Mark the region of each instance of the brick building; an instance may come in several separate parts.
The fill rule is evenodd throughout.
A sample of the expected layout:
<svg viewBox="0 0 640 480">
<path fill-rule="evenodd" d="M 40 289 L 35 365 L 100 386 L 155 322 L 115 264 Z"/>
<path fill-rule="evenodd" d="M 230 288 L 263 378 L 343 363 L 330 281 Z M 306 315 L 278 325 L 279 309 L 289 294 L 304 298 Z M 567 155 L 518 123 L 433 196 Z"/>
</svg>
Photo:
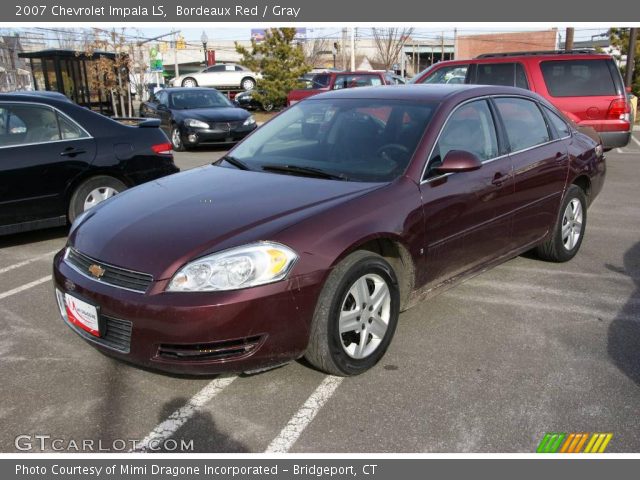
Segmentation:
<svg viewBox="0 0 640 480">
<path fill-rule="evenodd" d="M 457 37 L 455 59 L 466 59 L 475 58 L 480 54 L 544 50 L 554 50 L 558 48 L 558 32 L 555 28 L 551 30 L 496 33 L 473 35 L 461 35 Z"/>
</svg>

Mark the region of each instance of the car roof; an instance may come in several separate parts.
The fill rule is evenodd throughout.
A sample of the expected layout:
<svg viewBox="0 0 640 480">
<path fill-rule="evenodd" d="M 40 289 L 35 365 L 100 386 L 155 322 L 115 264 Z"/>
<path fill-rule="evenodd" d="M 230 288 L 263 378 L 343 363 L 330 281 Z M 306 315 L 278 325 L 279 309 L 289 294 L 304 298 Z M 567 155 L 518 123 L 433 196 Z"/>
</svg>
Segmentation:
<svg viewBox="0 0 640 480">
<path fill-rule="evenodd" d="M 410 84 L 408 85 L 401 85 L 366 87 L 352 88 L 329 91 L 309 98 L 308 100 L 337 98 L 362 99 L 403 100 L 421 102 L 440 102 L 446 99 L 457 97 L 464 99 L 488 95 L 520 95 L 538 99 L 542 98 L 532 92 L 515 87 L 482 85 L 453 84 Z"/>
<path fill-rule="evenodd" d="M 172 93 L 184 91 L 214 91 L 219 92 L 217 89 L 209 87 L 170 87 L 168 88 L 164 88 L 161 90 L 167 91 L 167 93 Z"/>
<path fill-rule="evenodd" d="M 25 102 L 25 101 L 50 105 L 53 106 L 63 106 L 68 107 L 70 104 L 76 106 L 69 98 L 57 92 L 14 92 L 10 93 L 0 93 L 0 101 L 6 101 Z"/>
</svg>

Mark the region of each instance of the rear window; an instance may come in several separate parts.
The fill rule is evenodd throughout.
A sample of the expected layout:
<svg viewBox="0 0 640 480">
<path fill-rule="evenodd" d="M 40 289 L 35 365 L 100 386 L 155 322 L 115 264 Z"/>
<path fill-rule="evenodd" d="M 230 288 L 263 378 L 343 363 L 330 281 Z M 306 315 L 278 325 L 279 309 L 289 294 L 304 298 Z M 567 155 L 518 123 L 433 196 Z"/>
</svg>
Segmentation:
<svg viewBox="0 0 640 480">
<path fill-rule="evenodd" d="M 369 86 L 377 86 L 382 85 L 382 81 L 380 77 L 372 75 L 353 74 L 351 75 L 338 75 L 335 80 L 333 88 L 335 90 L 339 89 L 360 87 Z"/>
<path fill-rule="evenodd" d="M 541 63 L 541 70 L 550 95 L 554 97 L 605 96 L 617 95 L 616 86 L 608 64 L 610 60 L 566 60 L 564 61 L 546 61 Z"/>
</svg>

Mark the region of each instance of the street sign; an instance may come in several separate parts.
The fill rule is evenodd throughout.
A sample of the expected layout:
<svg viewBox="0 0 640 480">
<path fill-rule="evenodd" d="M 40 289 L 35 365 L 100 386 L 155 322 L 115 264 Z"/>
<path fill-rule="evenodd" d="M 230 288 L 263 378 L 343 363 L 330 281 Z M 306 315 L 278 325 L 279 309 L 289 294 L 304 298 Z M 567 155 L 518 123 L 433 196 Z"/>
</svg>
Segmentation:
<svg viewBox="0 0 640 480">
<path fill-rule="evenodd" d="M 151 59 L 150 62 L 150 71 L 153 72 L 158 72 L 162 73 L 163 71 L 163 64 L 161 59 Z"/>
</svg>

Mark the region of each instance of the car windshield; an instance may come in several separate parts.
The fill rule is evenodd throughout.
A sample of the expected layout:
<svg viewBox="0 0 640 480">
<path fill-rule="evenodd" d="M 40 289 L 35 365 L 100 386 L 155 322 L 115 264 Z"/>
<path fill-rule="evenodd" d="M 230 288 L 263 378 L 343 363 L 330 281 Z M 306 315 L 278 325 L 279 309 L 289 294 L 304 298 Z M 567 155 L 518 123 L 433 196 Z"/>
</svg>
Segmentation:
<svg viewBox="0 0 640 480">
<path fill-rule="evenodd" d="M 296 104 L 263 126 L 230 153 L 231 157 L 251 169 L 293 174 L 304 174 L 303 169 L 310 175 L 312 171 L 327 178 L 340 178 L 344 180 L 367 182 L 384 182 L 393 180 L 404 172 L 432 116 L 435 105 L 395 100 L 353 99 L 314 99 Z"/>
<path fill-rule="evenodd" d="M 229 100 L 219 92 L 211 90 L 190 90 L 170 93 L 170 108 L 179 109 L 193 109 L 204 108 L 227 107 L 233 106 L 232 105 Z"/>
</svg>

